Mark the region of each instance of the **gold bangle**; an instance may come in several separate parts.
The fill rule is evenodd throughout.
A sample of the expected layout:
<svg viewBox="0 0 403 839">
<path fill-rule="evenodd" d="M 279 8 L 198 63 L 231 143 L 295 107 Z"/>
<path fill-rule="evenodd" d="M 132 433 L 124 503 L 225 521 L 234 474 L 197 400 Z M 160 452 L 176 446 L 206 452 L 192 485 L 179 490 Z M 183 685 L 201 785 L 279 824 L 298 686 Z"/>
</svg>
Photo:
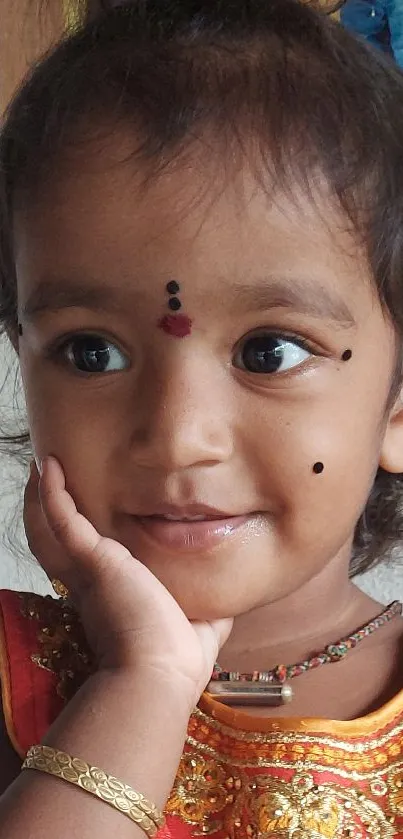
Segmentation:
<svg viewBox="0 0 403 839">
<path fill-rule="evenodd" d="M 66 753 L 48 746 L 36 745 L 30 748 L 21 769 L 36 769 L 78 786 L 85 791 L 96 796 L 128 817 L 134 822 L 152 839 L 165 822 L 164 816 L 158 808 L 134 789 L 98 768 L 90 765 L 80 759 L 72 757 Z"/>
</svg>

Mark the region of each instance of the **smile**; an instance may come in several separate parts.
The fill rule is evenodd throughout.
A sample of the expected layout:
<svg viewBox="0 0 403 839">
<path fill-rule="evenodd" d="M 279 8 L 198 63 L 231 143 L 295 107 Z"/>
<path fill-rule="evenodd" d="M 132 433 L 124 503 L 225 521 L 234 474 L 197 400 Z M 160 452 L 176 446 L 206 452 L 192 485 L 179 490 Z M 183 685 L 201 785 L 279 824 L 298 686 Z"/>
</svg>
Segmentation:
<svg viewBox="0 0 403 839">
<path fill-rule="evenodd" d="M 201 515 L 184 517 L 179 517 L 168 515 L 134 516 L 133 520 L 136 526 L 151 540 L 166 549 L 173 549 L 177 551 L 205 551 L 232 538 L 248 525 L 251 515 L 241 515 L 222 518 Z"/>
</svg>

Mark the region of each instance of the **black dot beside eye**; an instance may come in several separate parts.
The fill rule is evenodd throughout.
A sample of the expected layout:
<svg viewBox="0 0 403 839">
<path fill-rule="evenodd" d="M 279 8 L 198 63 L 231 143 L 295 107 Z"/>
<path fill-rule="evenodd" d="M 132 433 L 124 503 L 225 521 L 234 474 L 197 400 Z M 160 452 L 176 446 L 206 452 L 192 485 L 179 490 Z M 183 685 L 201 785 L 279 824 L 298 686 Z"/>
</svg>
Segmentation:
<svg viewBox="0 0 403 839">
<path fill-rule="evenodd" d="M 18 335 L 21 336 L 23 335 L 23 328 L 21 323 L 18 323 Z"/>
<path fill-rule="evenodd" d="M 181 307 L 181 303 L 179 299 L 175 297 L 172 298 L 168 300 L 168 305 L 170 309 L 174 311 L 178 311 Z"/>
<path fill-rule="evenodd" d="M 313 467 L 313 471 L 315 474 L 319 474 L 323 472 L 324 468 L 324 464 L 321 462 L 316 462 Z"/>
<path fill-rule="evenodd" d="M 169 294 L 176 294 L 178 293 L 180 289 L 179 284 L 175 281 L 171 281 L 166 285 L 166 289 Z"/>
<path fill-rule="evenodd" d="M 351 349 L 348 349 L 344 351 L 342 355 L 342 359 L 343 361 L 347 361 L 351 359 L 352 355 L 352 353 Z"/>
</svg>

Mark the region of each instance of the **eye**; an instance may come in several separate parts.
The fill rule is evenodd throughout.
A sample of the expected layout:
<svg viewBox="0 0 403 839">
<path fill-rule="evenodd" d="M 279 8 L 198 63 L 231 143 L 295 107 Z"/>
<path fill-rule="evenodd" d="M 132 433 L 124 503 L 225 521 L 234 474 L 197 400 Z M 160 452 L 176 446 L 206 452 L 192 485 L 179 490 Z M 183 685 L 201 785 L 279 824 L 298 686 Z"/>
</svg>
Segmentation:
<svg viewBox="0 0 403 839">
<path fill-rule="evenodd" d="M 303 340 L 266 332 L 268 333 L 258 334 L 243 339 L 236 353 L 234 360 L 235 366 L 253 373 L 267 374 L 282 373 L 301 364 L 313 354 Z"/>
<path fill-rule="evenodd" d="M 70 339 L 63 344 L 59 351 L 67 360 L 74 367 L 81 372 L 88 373 L 98 373 L 113 372 L 119 370 L 127 369 L 129 363 L 127 359 L 124 355 L 116 346 L 106 339 L 95 335 L 82 335 Z"/>
</svg>

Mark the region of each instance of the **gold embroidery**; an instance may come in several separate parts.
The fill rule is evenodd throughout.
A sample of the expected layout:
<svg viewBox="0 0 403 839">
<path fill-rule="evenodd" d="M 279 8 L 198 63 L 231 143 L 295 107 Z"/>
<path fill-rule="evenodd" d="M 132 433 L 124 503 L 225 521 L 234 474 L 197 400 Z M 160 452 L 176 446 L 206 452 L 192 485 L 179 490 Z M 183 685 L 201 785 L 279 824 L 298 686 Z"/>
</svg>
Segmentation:
<svg viewBox="0 0 403 839">
<path fill-rule="evenodd" d="M 295 760 L 285 760 L 281 749 L 272 752 L 272 759 L 259 759 L 250 752 L 249 759 L 241 760 L 231 759 L 231 764 L 240 769 L 254 769 L 257 764 L 263 769 L 277 769 L 280 765 L 282 769 L 292 770 L 304 768 L 312 772 L 317 772 L 321 773 L 330 771 L 341 779 L 352 780 L 356 782 L 369 781 L 387 775 L 393 767 L 400 768 L 402 761 L 389 763 L 384 768 L 374 769 L 372 761 L 364 759 L 363 763 L 372 766 L 372 770 L 361 772 L 353 769 L 349 770 L 338 765 L 335 760 L 341 760 L 340 754 L 332 761 L 323 762 L 326 755 L 322 754 L 322 762 L 317 762 L 310 759 L 311 754 L 308 743 L 304 749 L 301 745 L 299 753 L 292 749 L 295 754 Z M 196 740 L 188 736 L 186 742 L 212 760 L 228 759 L 226 756 L 205 744 L 201 744 Z M 292 742 L 292 733 L 286 735 L 289 741 Z M 344 760 L 343 764 L 348 766 L 348 761 Z"/>
<path fill-rule="evenodd" d="M 295 772 L 290 781 L 265 775 L 231 775 L 231 768 L 215 762 L 203 760 L 200 756 L 184 755 L 166 809 L 167 814 L 179 816 L 185 822 L 192 825 L 194 835 L 210 835 L 220 831 L 235 839 L 246 839 L 265 836 L 274 839 L 334 839 L 347 836 L 365 837 L 370 836 L 374 839 L 388 839 L 396 835 L 393 823 L 383 811 L 379 804 L 360 791 L 331 783 L 315 784 L 312 774 Z"/>
<path fill-rule="evenodd" d="M 192 825 L 194 835 L 210 835 L 217 832 L 232 839 L 252 839 L 256 837 L 275 839 L 330 839 L 376 837 L 384 839 L 403 835 L 395 825 L 403 816 L 402 718 L 391 721 L 377 737 L 369 735 L 342 740 L 331 737 L 290 731 L 255 733 L 229 728 L 196 709 L 190 720 L 185 750 L 166 811 Z"/>
<path fill-rule="evenodd" d="M 341 739 L 317 734 L 305 734 L 301 731 L 290 731 L 246 732 L 231 728 L 211 718 L 197 708 L 190 719 L 187 742 L 190 748 L 200 751 L 205 757 L 216 760 L 229 760 L 233 766 L 246 769 L 255 767 L 257 763 L 262 768 L 275 769 L 280 765 L 285 769 L 296 769 L 300 760 L 301 766 L 312 772 L 321 772 L 330 771 L 342 779 L 357 781 L 367 781 L 388 773 L 392 767 L 400 767 L 403 759 L 403 722 L 401 717 L 391 721 L 380 736 L 366 735 L 361 738 L 355 737 Z"/>
<path fill-rule="evenodd" d="M 403 836 L 403 800 L 402 719 L 391 720 L 377 736 L 368 735 L 341 739 L 298 731 L 246 732 L 226 727 L 196 708 L 190 719 L 185 748 L 166 811 L 192 826 L 193 836 L 214 834 L 219 831 L 222 839 L 342 839 L 386 839 Z M 38 634 L 39 652 L 31 656 L 34 663 L 58 675 L 58 693 L 65 699 L 69 699 L 95 668 L 78 615 L 64 602 L 32 595 L 22 595 L 22 614 L 39 622 Z"/>
<path fill-rule="evenodd" d="M 239 731 L 223 724 L 217 720 L 211 718 L 197 707 L 192 715 L 195 721 L 194 728 L 202 733 L 204 725 L 205 733 L 209 735 L 209 743 L 213 740 L 213 732 L 217 733 L 216 742 L 220 742 L 224 739 L 228 744 L 230 753 L 233 748 L 233 742 L 240 741 L 244 744 L 251 743 L 255 745 L 260 744 L 266 747 L 275 743 L 285 743 L 290 742 L 297 744 L 315 743 L 319 745 L 321 750 L 323 746 L 334 748 L 346 753 L 359 754 L 376 749 L 387 744 L 390 739 L 390 731 L 376 738 L 371 734 L 360 739 L 354 738 L 343 740 L 326 735 L 306 734 L 301 731 L 292 732 L 282 731 L 255 732 L 245 731 Z M 394 734 L 403 734 L 403 720 L 399 716 L 399 720 L 393 728 Z M 403 742 L 397 745 L 398 753 L 403 753 Z"/>
<path fill-rule="evenodd" d="M 40 625 L 37 636 L 40 652 L 31 655 L 31 660 L 40 667 L 56 674 L 58 678 L 57 693 L 65 700 L 70 699 L 75 693 L 94 669 L 93 657 L 87 643 L 81 623 L 76 612 L 64 601 L 56 600 L 50 596 L 44 597 L 34 594 L 24 594 L 20 595 L 22 603 L 21 611 L 24 616 L 37 621 Z"/>
<path fill-rule="evenodd" d="M 223 810 L 226 805 L 234 798 L 231 792 L 231 783 L 226 778 L 224 769 L 215 763 L 206 761 L 200 756 L 191 757 L 183 756 L 170 800 L 170 812 L 178 814 L 188 823 L 196 824 Z"/>
<path fill-rule="evenodd" d="M 391 773 L 389 780 L 391 791 L 389 797 L 392 812 L 403 817 L 403 767 L 399 767 L 401 768 Z"/>
<path fill-rule="evenodd" d="M 262 791 L 253 806 L 254 816 L 258 818 L 258 831 L 276 837 L 294 837 L 297 832 L 307 839 L 335 839 L 342 836 L 350 835 L 361 828 L 363 832 L 357 834 L 365 836 L 368 828 L 372 837 L 383 839 L 394 836 L 395 832 L 379 805 L 355 789 L 346 789 L 330 783 L 315 785 L 312 776 L 308 774 L 300 775 L 296 774 L 290 783 L 265 776 L 256 780 Z"/>
</svg>

